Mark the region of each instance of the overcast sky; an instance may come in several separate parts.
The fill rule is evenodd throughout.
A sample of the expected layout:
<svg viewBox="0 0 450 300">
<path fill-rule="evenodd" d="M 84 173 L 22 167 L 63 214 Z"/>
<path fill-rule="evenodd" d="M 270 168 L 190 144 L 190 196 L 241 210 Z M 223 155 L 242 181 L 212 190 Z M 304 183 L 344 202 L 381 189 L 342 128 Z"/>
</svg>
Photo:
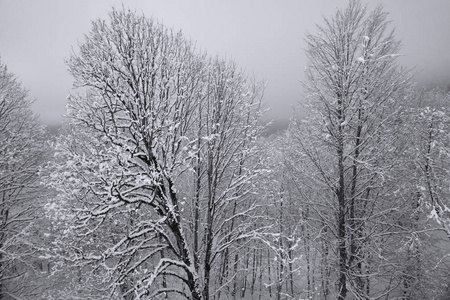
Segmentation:
<svg viewBox="0 0 450 300">
<path fill-rule="evenodd" d="M 35 100 L 34 109 L 46 124 L 59 124 L 65 111 L 66 98 L 72 87 L 72 81 L 64 61 L 69 57 L 72 47 L 77 52 L 77 43 L 83 41 L 83 35 L 89 32 L 92 20 L 99 18 L 105 19 L 112 6 L 121 7 L 123 2 L 125 7 L 155 18 L 174 29 L 182 29 L 184 35 L 197 43 L 198 47 L 213 55 L 225 56 L 234 60 L 249 73 L 268 82 L 264 100 L 270 109 L 270 116 L 276 118 L 288 118 L 292 105 L 302 99 L 300 82 L 303 78 L 306 62 L 303 39 L 306 32 L 315 33 L 315 24 L 322 23 L 322 14 L 329 17 L 337 6 L 344 7 L 349 1 L 345 0 L 263 0 L 178 0 L 143 1 L 75 0 L 0 0 L 0 55 L 2 60 L 29 91 L 29 96 Z M 422 72 L 416 77 L 419 81 L 447 86 L 450 82 L 450 0 L 362 0 L 372 8 L 381 3 L 396 29 L 396 37 L 403 42 L 402 52 L 405 56 L 401 60 L 406 66 L 415 66 Z"/>
</svg>

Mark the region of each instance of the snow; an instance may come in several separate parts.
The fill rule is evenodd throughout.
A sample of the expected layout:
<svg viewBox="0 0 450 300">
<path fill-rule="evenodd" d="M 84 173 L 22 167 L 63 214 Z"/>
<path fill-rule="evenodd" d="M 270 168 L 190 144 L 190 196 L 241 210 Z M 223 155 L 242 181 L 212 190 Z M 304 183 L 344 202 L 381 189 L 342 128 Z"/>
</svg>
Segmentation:
<svg viewBox="0 0 450 300">
<path fill-rule="evenodd" d="M 430 212 L 429 217 L 428 215 L 428 219 L 432 219 L 437 221 L 440 225 L 440 222 L 441 224 L 440 219 L 434 207 L 433 208 Z"/>
<path fill-rule="evenodd" d="M 211 142 L 215 139 L 219 137 L 219 134 L 210 134 L 212 135 L 202 137 L 202 139 L 206 141 L 207 142 Z"/>
</svg>

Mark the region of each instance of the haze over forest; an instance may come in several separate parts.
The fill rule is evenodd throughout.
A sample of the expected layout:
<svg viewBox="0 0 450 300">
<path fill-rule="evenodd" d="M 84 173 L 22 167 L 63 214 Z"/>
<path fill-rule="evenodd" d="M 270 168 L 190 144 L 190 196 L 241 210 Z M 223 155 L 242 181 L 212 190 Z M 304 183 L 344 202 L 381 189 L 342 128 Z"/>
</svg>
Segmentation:
<svg viewBox="0 0 450 300">
<path fill-rule="evenodd" d="M 351 0 L 336 8 L 325 0 L 317 5 L 288 1 L 284 7 L 271 2 L 177 2 L 188 11 L 182 14 L 171 0 L 152 8 L 159 18 L 123 5 L 108 8 L 108 13 L 97 13 L 102 4 L 37 3 L 25 8 L 15 2 L 2 3 L 12 14 L 0 21 L 8 23 L 16 12 L 38 12 L 50 7 L 52 17 L 35 28 L 20 22 L 8 32 L 0 25 L 2 41 L 33 44 L 31 52 L 5 45 L 0 67 L 0 300 L 77 300 L 81 299 L 130 300 L 181 299 L 198 300 L 352 300 L 387 299 L 398 300 L 450 300 L 450 92 L 448 86 L 448 19 L 437 18 L 448 12 L 424 2 L 408 2 L 401 12 L 421 11 L 414 21 L 429 20 L 436 30 L 423 32 L 428 22 L 399 33 L 392 28 L 411 19 L 392 20 L 388 11 L 403 1 L 383 6 L 366 5 L 365 1 Z M 60 32 L 71 40 L 69 30 L 83 33 L 65 59 L 65 74 L 58 77 L 60 49 L 66 49 L 66 42 L 56 42 Z M 402 46 L 401 38 L 411 29 L 425 45 Z M 411 49 L 425 69 L 420 75 L 411 69 L 411 57 L 400 54 Z M 86 29 L 81 17 L 72 23 L 64 19 L 73 7 L 75 16 L 93 15 L 93 20 Z M 21 29 L 42 30 L 37 37 L 21 36 Z M 315 27 L 313 20 L 318 7 L 325 12 Z M 44 96 L 33 103 L 35 87 L 41 87 Z M 288 114 L 289 106 L 298 100 L 297 114 Z M 59 116 L 60 104 L 66 104 L 64 123 Z M 62 87 L 69 93 L 64 103 L 59 96 Z M 308 32 L 297 25 L 308 21 Z M 273 126 L 266 121 L 271 117 L 279 119 Z M 71 78 L 72 88 L 65 87 L 66 78 Z M 45 97 L 50 88 L 56 90 L 52 97 Z M 171 27 L 178 22 L 184 31 Z M 193 11 L 199 19 L 191 19 Z"/>
<path fill-rule="evenodd" d="M 264 101 L 270 109 L 269 118 L 282 119 L 292 115 L 292 106 L 299 102 L 304 103 L 304 95 L 299 82 L 304 80 L 304 70 L 306 66 L 304 35 L 315 30 L 315 24 L 321 24 L 323 15 L 330 15 L 336 7 L 341 7 L 346 4 L 347 0 L 285 1 L 281 4 L 275 1 L 228 1 L 224 2 L 195 0 L 189 1 L 136 1 L 125 1 L 124 6 L 149 17 L 153 17 L 173 29 L 182 30 L 185 35 L 195 42 L 200 49 L 205 50 L 211 55 L 225 56 L 234 60 L 250 74 L 267 81 Z M 91 21 L 98 18 L 106 18 L 111 7 L 122 7 L 122 1 L 63 1 L 46 0 L 42 1 L 0 1 L 0 55 L 11 71 L 18 76 L 35 102 L 33 107 L 45 124 L 60 124 L 65 113 L 66 98 L 72 88 L 73 80 L 68 72 L 65 62 L 70 55 L 72 48 L 76 51 L 78 44 L 91 27 Z M 371 9 L 380 4 L 384 5 L 398 37 L 403 42 L 401 63 L 409 67 L 415 67 L 418 72 L 417 81 L 430 85 L 446 88 L 450 83 L 450 50 L 450 23 L 447 13 L 450 9 L 450 2 L 445 0 L 421 1 L 400 0 L 390 1 L 364 1 Z"/>
</svg>

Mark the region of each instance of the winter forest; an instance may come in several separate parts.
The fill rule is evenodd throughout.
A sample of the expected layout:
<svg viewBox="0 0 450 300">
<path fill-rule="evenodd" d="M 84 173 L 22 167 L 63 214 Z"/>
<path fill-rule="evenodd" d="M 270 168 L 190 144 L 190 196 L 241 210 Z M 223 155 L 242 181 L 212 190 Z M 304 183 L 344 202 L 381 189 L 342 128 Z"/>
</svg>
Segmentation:
<svg viewBox="0 0 450 300">
<path fill-rule="evenodd" d="M 384 9 L 367 10 L 358 0 L 351 0 L 347 6 L 335 11 L 305 36 L 308 64 L 302 88 L 306 96 L 298 101 L 301 108 L 291 117 L 288 128 L 274 132 L 263 117 L 265 108 L 262 102 L 265 83 L 243 71 L 234 61 L 208 54 L 183 34 L 139 13 L 123 8 L 110 10 L 109 19 L 95 21 L 66 63 L 77 90 L 69 96 L 66 121 L 57 134 L 51 134 L 30 109 L 31 102 L 19 79 L 0 63 L 0 300 L 45 300 L 96 299 L 127 300 L 170 299 L 215 300 L 314 299 L 319 300 L 394 299 L 411 300 L 450 299 L 450 170 L 450 93 L 442 90 L 420 87 L 413 80 L 414 72 L 399 64 L 400 44 Z"/>
</svg>

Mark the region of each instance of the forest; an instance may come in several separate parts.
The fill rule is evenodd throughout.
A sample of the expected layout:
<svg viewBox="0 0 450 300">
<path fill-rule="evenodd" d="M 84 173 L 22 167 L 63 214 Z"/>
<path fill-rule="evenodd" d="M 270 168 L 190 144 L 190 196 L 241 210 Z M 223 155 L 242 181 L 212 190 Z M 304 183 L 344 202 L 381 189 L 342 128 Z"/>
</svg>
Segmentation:
<svg viewBox="0 0 450 300">
<path fill-rule="evenodd" d="M 306 80 L 301 83 L 305 95 L 286 127 L 277 131 L 264 117 L 263 93 L 266 83 L 246 73 L 233 60 L 208 54 L 181 33 L 139 13 L 123 8 L 110 10 L 109 20 L 96 20 L 66 63 L 77 91 L 68 96 L 67 118 L 57 134 L 50 133 L 31 109 L 31 101 L 17 77 L 9 71 L 5 62 L 0 62 L 0 300 L 59 300 L 92 299 L 133 300 L 165 299 L 222 300 L 228 299 L 257 300 L 271 299 L 360 300 L 366 299 L 441 300 L 450 299 L 450 193 L 450 91 L 420 86 L 414 82 L 414 72 L 399 64 L 400 43 L 382 6 L 370 11 L 357 0 L 351 0 L 348 6 L 337 10 L 305 36 L 307 61 Z"/>
</svg>

